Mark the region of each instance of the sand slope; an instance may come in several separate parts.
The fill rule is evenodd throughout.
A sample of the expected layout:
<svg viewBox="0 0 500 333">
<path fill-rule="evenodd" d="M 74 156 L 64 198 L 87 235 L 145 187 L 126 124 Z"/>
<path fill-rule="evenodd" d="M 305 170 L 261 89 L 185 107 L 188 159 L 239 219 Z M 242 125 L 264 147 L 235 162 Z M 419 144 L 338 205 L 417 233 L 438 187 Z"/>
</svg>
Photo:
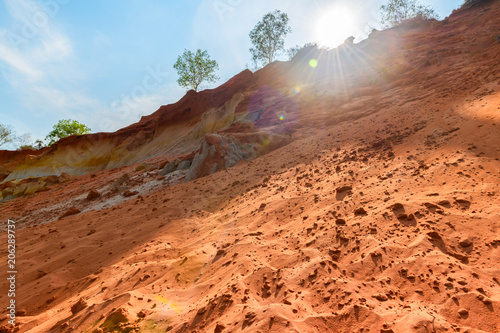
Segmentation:
<svg viewBox="0 0 500 333">
<path fill-rule="evenodd" d="M 233 114 L 237 120 L 217 133 L 259 150 L 252 158 L 204 177 L 184 182 L 189 170 L 179 170 L 164 176 L 158 166 L 171 157 L 159 154 L 146 162 L 70 177 L 39 192 L 0 203 L 0 219 L 14 218 L 18 223 L 17 243 L 18 287 L 18 327 L 21 332 L 443 332 L 500 332 L 500 36 L 500 2 L 494 1 L 456 12 L 442 22 L 413 22 L 411 26 L 376 33 L 361 46 L 343 45 L 342 57 L 353 62 L 352 68 L 336 68 L 326 60 L 334 54 L 308 50 L 289 63 L 275 63 L 251 75 L 252 85 L 242 90 Z M 326 69 L 314 72 L 303 64 L 315 56 Z M 213 105 L 222 105 L 235 96 L 230 94 Z M 90 190 L 97 190 L 101 196 L 88 200 Z M 3 286 L 0 304 L 8 300 Z M 2 331 L 10 331 L 4 319 Z M 2 260 L 6 260 L 6 249 L 1 250 Z"/>
</svg>

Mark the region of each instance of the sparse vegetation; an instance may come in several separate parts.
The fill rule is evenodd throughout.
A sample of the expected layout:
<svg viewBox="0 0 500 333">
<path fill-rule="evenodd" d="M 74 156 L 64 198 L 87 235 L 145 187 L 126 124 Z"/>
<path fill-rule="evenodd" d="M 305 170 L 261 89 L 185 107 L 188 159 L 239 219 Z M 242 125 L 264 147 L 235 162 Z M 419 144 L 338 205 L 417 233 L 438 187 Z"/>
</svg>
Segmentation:
<svg viewBox="0 0 500 333">
<path fill-rule="evenodd" d="M 0 147 L 7 144 L 12 144 L 13 147 L 18 146 L 17 150 L 29 149 L 27 148 L 33 149 L 30 143 L 32 139 L 30 134 L 24 134 L 18 137 L 10 125 L 0 124 Z"/>
<path fill-rule="evenodd" d="M 21 144 L 18 149 L 19 150 L 26 150 L 24 149 L 38 150 L 43 149 L 45 146 L 44 142 L 41 140 L 37 140 L 33 143 L 31 143 Z"/>
<path fill-rule="evenodd" d="M 260 63 L 264 66 L 269 64 L 275 60 L 277 55 L 284 50 L 284 39 L 291 29 L 288 24 L 289 19 L 287 14 L 280 11 L 281 10 L 276 10 L 265 15 L 262 20 L 258 22 L 254 28 L 250 33 L 250 39 L 254 47 L 250 48 L 253 61 L 257 67 Z"/>
<path fill-rule="evenodd" d="M 4 145 L 13 141 L 13 134 L 12 129 L 10 126 L 2 124 L 0 124 L 0 147 Z"/>
<path fill-rule="evenodd" d="M 461 7 L 465 7 L 473 4 L 484 2 L 491 1 L 489 0 L 464 0 L 464 1 Z"/>
<path fill-rule="evenodd" d="M 32 146 L 31 141 L 32 143 L 32 139 L 31 135 L 26 133 L 18 137 L 16 137 L 15 141 L 16 141 L 18 146 L 19 146 L 18 150 L 31 149 L 36 149 Z"/>
<path fill-rule="evenodd" d="M 389 0 L 387 4 L 381 6 L 381 10 L 382 22 L 388 28 L 396 26 L 408 20 L 416 17 L 427 20 L 430 19 L 438 19 L 439 17 L 435 10 L 430 7 L 421 5 L 417 0 Z"/>
<path fill-rule="evenodd" d="M 43 149 L 45 146 L 44 142 L 41 140 L 37 140 L 33 143 L 32 147 L 37 150 Z"/>
<path fill-rule="evenodd" d="M 288 49 L 287 52 L 287 53 L 289 60 L 290 60 L 302 50 L 307 48 L 311 48 L 314 47 L 319 48 L 318 44 L 317 43 L 313 43 L 309 42 L 311 43 L 306 43 L 302 46 L 297 45 Z"/>
<path fill-rule="evenodd" d="M 199 49 L 194 53 L 185 49 L 183 54 L 179 56 L 177 61 L 174 66 L 179 75 L 179 79 L 177 81 L 180 86 L 198 91 L 199 88 L 202 82 L 216 82 L 219 78 L 215 75 L 215 71 L 219 69 L 218 63 L 214 60 L 211 60 L 207 51 L 202 51 Z"/>
</svg>

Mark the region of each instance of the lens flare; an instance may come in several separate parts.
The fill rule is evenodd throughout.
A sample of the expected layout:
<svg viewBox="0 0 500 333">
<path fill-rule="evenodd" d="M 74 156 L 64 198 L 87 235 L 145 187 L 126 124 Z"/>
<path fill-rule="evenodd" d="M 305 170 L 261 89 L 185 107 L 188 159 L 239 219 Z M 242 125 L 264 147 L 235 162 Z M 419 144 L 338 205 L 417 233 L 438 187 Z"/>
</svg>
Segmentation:
<svg viewBox="0 0 500 333">
<path fill-rule="evenodd" d="M 277 112 L 277 115 L 280 120 L 283 121 L 287 118 L 287 112 L 285 110 L 281 110 Z"/>
<path fill-rule="evenodd" d="M 301 86 L 298 85 L 296 86 L 291 87 L 288 94 L 291 96 L 296 95 L 298 95 L 301 91 L 302 90 Z"/>
<path fill-rule="evenodd" d="M 179 313 L 181 312 L 180 306 L 179 306 L 170 300 L 162 296 L 158 295 L 157 294 L 156 299 L 159 301 L 164 304 L 163 305 L 164 311 L 168 311 L 169 310 Z"/>
<path fill-rule="evenodd" d="M 297 82 L 285 93 L 277 90 L 270 86 L 264 86 L 258 89 L 252 96 L 248 105 L 247 113 L 248 111 L 247 119 L 252 122 L 256 129 L 260 130 L 272 135 L 276 134 L 287 133 L 294 128 L 300 115 L 300 107 L 295 99 L 295 88 L 302 84 Z M 266 145 L 267 141 L 262 143 Z"/>
<path fill-rule="evenodd" d="M 309 66 L 312 68 L 316 68 L 318 65 L 318 61 L 315 59 L 311 59 L 309 62 Z"/>
</svg>

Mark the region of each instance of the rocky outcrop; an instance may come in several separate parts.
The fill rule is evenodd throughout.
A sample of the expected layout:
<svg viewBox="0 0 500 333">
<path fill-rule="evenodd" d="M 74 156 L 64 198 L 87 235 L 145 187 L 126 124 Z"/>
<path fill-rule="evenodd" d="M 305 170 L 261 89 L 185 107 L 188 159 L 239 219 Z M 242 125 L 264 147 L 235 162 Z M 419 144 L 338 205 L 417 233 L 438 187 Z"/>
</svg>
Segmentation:
<svg viewBox="0 0 500 333">
<path fill-rule="evenodd" d="M 198 139 L 209 133 L 215 133 L 220 130 L 233 123 L 235 116 L 235 111 L 240 102 L 244 99 L 244 95 L 242 93 L 238 93 L 233 96 L 229 101 L 222 106 L 218 108 L 214 108 L 209 110 L 203 114 L 200 121 L 189 136 L 194 139 Z"/>
<path fill-rule="evenodd" d="M 250 153 L 246 151 L 241 143 L 235 139 L 230 137 L 216 134 L 206 134 L 204 138 L 201 146 L 195 157 L 186 177 L 186 181 L 209 175 L 221 170 L 235 165 L 242 160 L 250 157 Z"/>
<path fill-rule="evenodd" d="M 180 100 L 176 103 L 160 107 L 157 111 L 148 116 L 142 117 L 139 122 L 112 133 L 98 133 L 80 136 L 73 136 L 65 138 L 52 146 L 39 151 L 0 151 L 0 180 L 18 180 L 33 177 L 42 177 L 50 175 L 59 175 L 64 172 L 74 175 L 83 175 L 97 171 L 135 164 L 169 153 L 175 147 L 174 156 L 192 151 L 192 143 L 202 137 L 205 133 L 214 132 L 230 125 L 234 118 L 235 109 L 243 98 L 241 93 L 254 85 L 253 72 L 245 70 L 217 88 L 200 92 L 190 91 Z"/>
<path fill-rule="evenodd" d="M 70 180 L 70 176 L 64 173 L 59 176 L 55 176 L 37 177 L 29 178 L 19 181 L 7 181 L 1 184 L 0 185 L 0 202 L 7 201 L 19 197 L 25 196 L 39 192 L 48 190 L 50 186 L 58 183 L 62 183 L 66 182 Z"/>
<path fill-rule="evenodd" d="M 182 161 L 178 159 L 174 161 L 166 164 L 162 171 L 162 175 L 165 176 L 175 171 L 188 170 L 191 165 L 192 161 L 188 160 L 186 160 Z"/>
<path fill-rule="evenodd" d="M 21 163 L 25 160 L 34 157 L 34 154 L 38 154 L 38 151 L 34 151 L 30 149 L 25 149 L 27 150 L 15 151 L 0 150 L 0 182 L 7 178 L 10 173 Z"/>
</svg>

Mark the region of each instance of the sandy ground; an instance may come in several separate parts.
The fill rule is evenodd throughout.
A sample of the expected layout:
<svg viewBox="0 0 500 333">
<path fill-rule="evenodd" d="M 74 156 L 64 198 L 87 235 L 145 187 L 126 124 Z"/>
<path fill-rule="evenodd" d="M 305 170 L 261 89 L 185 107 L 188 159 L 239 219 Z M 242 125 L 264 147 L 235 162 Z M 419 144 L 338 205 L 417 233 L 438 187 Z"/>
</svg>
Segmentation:
<svg viewBox="0 0 500 333">
<path fill-rule="evenodd" d="M 136 165 L 79 176 L 42 192 L 0 204 L 0 220 L 17 220 L 17 330 L 24 332 L 379 332 L 500 332 L 500 58 L 494 54 L 486 56 L 465 54 L 456 65 L 432 64 L 424 71 L 403 76 L 398 82 L 378 87 L 376 92 L 354 94 L 344 103 L 330 103 L 326 97 L 310 98 L 302 107 L 293 142 L 256 159 L 187 183 L 183 181 L 184 171 L 163 178 L 160 170 L 136 171 Z M 328 123 L 330 114 L 358 111 L 363 115 Z M 5 319 L 6 284 L 0 293 L 3 331 L 10 331 Z M 85 199 L 92 188 L 103 195 L 95 200 Z M 113 189 L 111 185 L 126 173 L 129 179 Z M 81 213 L 60 218 L 72 206 Z M 1 259 L 6 261 L 7 251 L 1 248 Z M 498 10 L 498 1 L 489 11 Z"/>
</svg>

